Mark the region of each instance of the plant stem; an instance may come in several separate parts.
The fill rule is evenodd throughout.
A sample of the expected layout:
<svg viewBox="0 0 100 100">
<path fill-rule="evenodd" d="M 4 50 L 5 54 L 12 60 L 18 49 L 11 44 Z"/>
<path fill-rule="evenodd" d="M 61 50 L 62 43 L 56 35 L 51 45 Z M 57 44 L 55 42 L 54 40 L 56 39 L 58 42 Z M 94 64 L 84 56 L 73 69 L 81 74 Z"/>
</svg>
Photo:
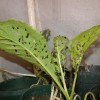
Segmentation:
<svg viewBox="0 0 100 100">
<path fill-rule="evenodd" d="M 88 95 L 91 95 L 93 99 L 93 100 L 97 100 L 96 99 L 93 93 L 91 92 L 87 92 L 85 95 L 84 100 L 87 100 Z"/>
<path fill-rule="evenodd" d="M 50 100 L 52 100 L 54 92 L 54 84 L 52 83 L 51 89 L 51 93 Z"/>
<path fill-rule="evenodd" d="M 65 91 L 68 91 L 66 85 L 64 75 L 62 68 L 60 61 L 60 58 L 59 61 L 60 69 L 61 71 L 62 81 Z M 58 55 L 59 56 L 59 52 Z M 59 58 L 60 57 L 58 57 L 58 58 Z"/>
<path fill-rule="evenodd" d="M 55 92 L 54 92 L 53 99 L 52 100 L 54 100 L 59 97 L 57 97 L 57 94 L 58 94 L 58 89 L 56 88 Z M 60 99 L 60 98 L 59 99 Z"/>
<path fill-rule="evenodd" d="M 57 46 L 58 54 L 59 65 L 61 73 L 62 80 L 61 78 L 63 85 L 63 86 L 66 92 L 68 93 L 68 92 L 66 85 L 64 75 L 64 73 L 62 69 L 61 61 L 59 60 L 61 60 L 60 57 L 60 53 Z"/>
<path fill-rule="evenodd" d="M 36 77 L 36 75 L 30 74 L 25 74 L 13 72 L 7 70 L 3 68 L 0 68 L 0 72 L 4 72 L 13 76 L 27 76 L 32 77 Z"/>
<path fill-rule="evenodd" d="M 71 99 L 70 98 L 68 92 L 64 90 L 64 89 L 59 83 L 52 75 L 51 73 L 51 76 L 54 80 L 58 86 L 59 88 L 62 92 L 66 99 L 67 100 Z"/>
<path fill-rule="evenodd" d="M 59 60 L 59 65 L 61 73 L 62 80 L 63 86 L 65 90 L 67 96 L 67 100 L 70 100 L 68 99 L 69 97 L 68 90 L 66 86 L 64 75 L 61 64 L 60 59 Z M 58 58 L 60 58 L 59 51 L 58 53 Z M 62 92 L 63 92 L 63 91 L 62 90 Z"/>
<path fill-rule="evenodd" d="M 70 100 L 72 100 L 74 95 L 75 85 L 76 85 L 77 75 L 78 71 L 77 71 L 73 74 L 75 75 L 73 83 L 72 90 L 70 98 Z M 78 69 L 79 69 L 79 68 L 78 67 Z"/>
<path fill-rule="evenodd" d="M 77 100 L 77 99 L 81 100 L 81 97 L 80 96 L 76 94 L 73 99 L 73 100 Z"/>
</svg>

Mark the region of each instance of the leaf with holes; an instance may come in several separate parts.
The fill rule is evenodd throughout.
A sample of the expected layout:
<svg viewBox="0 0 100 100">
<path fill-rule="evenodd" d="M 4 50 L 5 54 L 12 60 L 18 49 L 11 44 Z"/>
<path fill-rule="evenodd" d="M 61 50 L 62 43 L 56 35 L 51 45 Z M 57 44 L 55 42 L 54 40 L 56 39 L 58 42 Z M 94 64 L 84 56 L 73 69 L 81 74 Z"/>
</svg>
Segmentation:
<svg viewBox="0 0 100 100">
<path fill-rule="evenodd" d="M 64 70 L 66 63 L 66 59 L 68 51 L 68 47 L 69 39 L 67 37 L 61 36 L 57 36 L 56 38 L 55 36 L 53 43 L 54 41 L 53 45 L 54 43 L 54 47 L 52 48 L 54 48 L 52 53 L 53 59 L 52 60 L 56 67 L 56 71 L 61 74 L 61 71 L 60 71 L 62 67 Z M 60 67 L 61 67 L 61 68 L 60 69 Z"/>
<path fill-rule="evenodd" d="M 72 39 L 72 43 L 70 48 L 71 52 L 71 56 L 73 68 L 77 70 L 78 66 L 79 67 L 83 56 L 88 47 L 98 38 L 100 37 L 100 24 L 99 26 L 95 26 L 79 34 L 79 35 Z"/>
<path fill-rule="evenodd" d="M 53 59 L 52 60 L 55 66 L 55 70 L 57 75 L 58 75 L 60 80 L 62 81 L 64 88 L 66 88 L 65 81 L 64 77 L 65 79 L 65 71 L 66 59 L 68 51 L 68 47 L 69 39 L 66 37 L 62 36 L 58 36 L 54 38 L 54 49 L 52 53 L 53 58 L 52 56 Z"/>
<path fill-rule="evenodd" d="M 0 22 L 0 48 L 12 54 L 14 54 L 32 63 L 33 64 L 37 65 L 41 70 L 48 74 L 49 74 L 59 87 L 61 91 L 62 91 L 66 98 L 70 98 L 69 97 L 68 93 L 67 95 L 59 80 L 57 75 L 55 73 L 55 67 L 51 62 L 51 54 L 48 49 L 47 43 L 45 39 L 41 34 L 41 33 L 33 29 L 32 27 L 25 23 L 20 21 L 13 20 L 10 20 L 6 21 Z"/>
<path fill-rule="evenodd" d="M 48 60 L 49 58 L 49 52 L 47 50 L 47 45 L 44 38 L 40 35 L 40 33 L 34 30 L 28 25 L 22 22 L 17 21 L 13 20 L 7 20 L 9 21 L 1 22 L 0 23 L 0 48 L 6 51 L 7 52 L 15 54 L 20 57 L 21 57 L 26 60 L 37 65 L 41 67 L 42 62 L 39 61 L 44 59 L 47 60 L 47 62 L 50 63 L 49 60 Z M 46 61 L 45 63 L 44 61 L 44 65 L 46 65 Z M 44 68 L 41 70 L 45 70 Z M 43 51 L 42 52 L 42 53 L 39 52 Z M 46 58 L 48 57 L 48 59 L 47 59 Z"/>
</svg>

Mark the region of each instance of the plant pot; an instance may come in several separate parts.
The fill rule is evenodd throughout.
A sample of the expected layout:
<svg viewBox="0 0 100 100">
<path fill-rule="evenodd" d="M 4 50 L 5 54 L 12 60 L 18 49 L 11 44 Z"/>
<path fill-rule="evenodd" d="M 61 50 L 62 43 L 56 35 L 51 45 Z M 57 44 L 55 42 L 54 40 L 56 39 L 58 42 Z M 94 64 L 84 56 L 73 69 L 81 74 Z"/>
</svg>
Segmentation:
<svg viewBox="0 0 100 100">
<path fill-rule="evenodd" d="M 6 81 L 0 83 L 0 100 L 20 100 L 23 94 L 29 89 L 32 84 L 36 84 L 38 80 L 38 78 L 36 78 L 24 76 L 25 77 L 20 77 L 12 79 L 10 79 Z"/>
<path fill-rule="evenodd" d="M 49 100 L 50 98 L 51 90 L 51 86 L 49 85 L 39 85 L 35 86 L 30 89 L 23 94 L 25 95 L 23 95 L 21 100 Z"/>
<path fill-rule="evenodd" d="M 82 71 L 81 70 L 78 74 L 78 77 L 76 87 L 76 93 L 80 95 L 82 99 L 83 100 L 84 97 L 86 93 L 90 91 L 93 92 L 96 98 L 96 100 L 100 100 L 100 95 L 99 97 L 100 93 L 100 66 L 98 65 L 96 65 L 90 68 L 90 72 Z M 91 100 L 90 98 L 89 100 Z"/>
</svg>

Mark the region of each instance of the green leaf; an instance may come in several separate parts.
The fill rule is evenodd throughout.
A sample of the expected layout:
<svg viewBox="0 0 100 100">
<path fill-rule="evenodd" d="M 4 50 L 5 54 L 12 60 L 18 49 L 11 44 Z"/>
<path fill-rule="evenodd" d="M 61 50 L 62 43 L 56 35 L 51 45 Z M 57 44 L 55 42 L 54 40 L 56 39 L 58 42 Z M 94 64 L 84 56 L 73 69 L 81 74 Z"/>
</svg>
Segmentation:
<svg viewBox="0 0 100 100">
<path fill-rule="evenodd" d="M 100 25 L 96 26 L 95 26 L 81 33 L 74 38 L 72 39 L 72 43 L 70 48 L 71 52 L 71 56 L 73 68 L 74 68 L 76 71 L 78 67 L 79 67 L 83 56 L 88 47 L 98 38 L 100 37 Z"/>
<path fill-rule="evenodd" d="M 44 38 L 39 32 L 34 30 L 28 25 L 22 22 L 17 21 L 13 20 L 7 20 L 9 21 L 1 22 L 0 23 L 0 48 L 6 51 L 7 52 L 15 54 L 20 57 L 21 57 L 26 60 L 32 63 L 41 67 L 43 71 L 44 70 L 46 70 L 40 65 L 46 65 L 48 61 L 49 64 L 50 62 L 50 60 L 46 59 L 46 57 L 50 58 L 49 53 L 47 49 L 47 45 Z M 42 52 L 42 53 L 39 52 L 43 51 Z M 44 58 L 45 60 L 42 59 Z"/>
<path fill-rule="evenodd" d="M 55 63 L 56 69 L 56 71 L 61 74 L 61 70 L 60 65 L 64 70 L 64 68 L 66 64 L 66 59 L 68 51 L 68 47 L 69 39 L 67 37 L 61 36 L 57 36 L 56 38 L 55 36 L 53 43 L 54 41 L 54 48 L 52 53 L 53 57 L 53 60 L 52 58 L 54 65 Z"/>
<path fill-rule="evenodd" d="M 65 67 L 66 63 L 66 59 L 68 51 L 68 47 L 69 39 L 66 37 L 62 36 L 58 36 L 54 38 L 54 49 L 52 53 L 53 55 L 53 59 L 52 60 L 55 66 L 56 73 L 59 78 L 62 82 L 65 90 L 67 91 L 65 80 L 65 69 L 66 65 Z"/>
<path fill-rule="evenodd" d="M 10 20 L 6 21 L 0 22 L 0 48 L 3 50 L 12 54 L 14 54 L 32 63 L 33 64 L 34 64 L 40 68 L 41 70 L 45 72 L 52 77 L 52 78 L 56 83 L 67 99 L 69 99 L 69 95 L 67 94 L 66 93 L 56 74 L 55 73 L 55 67 L 51 62 L 51 54 L 48 49 L 47 43 L 44 37 L 44 36 L 41 35 L 41 33 L 33 29 L 32 27 L 25 23 L 20 21 L 13 20 Z"/>
</svg>

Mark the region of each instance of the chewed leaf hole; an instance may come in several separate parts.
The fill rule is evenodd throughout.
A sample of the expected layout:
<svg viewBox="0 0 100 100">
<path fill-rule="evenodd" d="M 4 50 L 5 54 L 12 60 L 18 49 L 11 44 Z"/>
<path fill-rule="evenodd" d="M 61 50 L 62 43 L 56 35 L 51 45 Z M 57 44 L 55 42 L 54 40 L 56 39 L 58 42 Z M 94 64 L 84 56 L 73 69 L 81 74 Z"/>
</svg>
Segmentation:
<svg viewBox="0 0 100 100">
<path fill-rule="evenodd" d="M 15 51 L 16 52 L 17 52 L 16 48 Z"/>
<path fill-rule="evenodd" d="M 85 43 L 81 46 L 84 47 Z"/>
<path fill-rule="evenodd" d="M 19 29 L 19 27 L 16 28 Z"/>
<path fill-rule="evenodd" d="M 25 30 L 26 31 L 27 31 L 26 27 Z"/>
<path fill-rule="evenodd" d="M 27 33 L 26 38 L 28 38 L 29 37 L 29 33 Z"/>
<path fill-rule="evenodd" d="M 37 50 L 35 47 L 34 50 Z"/>
<path fill-rule="evenodd" d="M 48 54 L 47 56 L 44 58 L 48 58 Z"/>
<path fill-rule="evenodd" d="M 18 41 L 19 41 L 20 43 L 21 39 L 20 37 Z"/>
<path fill-rule="evenodd" d="M 12 25 L 12 29 L 15 29 L 14 25 L 13 27 Z"/>
<path fill-rule="evenodd" d="M 44 49 L 46 46 L 47 45 L 44 45 Z"/>
</svg>

